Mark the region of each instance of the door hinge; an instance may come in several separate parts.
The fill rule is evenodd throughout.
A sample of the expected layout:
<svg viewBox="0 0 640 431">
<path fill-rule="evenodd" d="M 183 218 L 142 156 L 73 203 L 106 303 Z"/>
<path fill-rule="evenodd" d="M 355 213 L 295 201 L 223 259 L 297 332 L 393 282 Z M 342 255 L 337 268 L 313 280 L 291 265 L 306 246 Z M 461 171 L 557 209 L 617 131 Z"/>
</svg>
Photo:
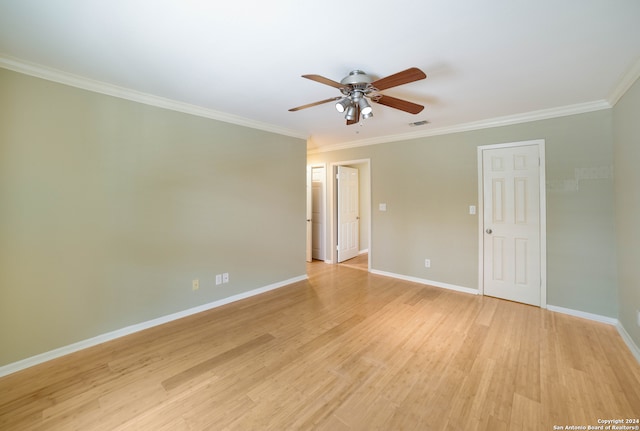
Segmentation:
<svg viewBox="0 0 640 431">
<path fill-rule="evenodd" d="M 339 174 L 336 174 L 336 180 L 339 180 Z"/>
<path fill-rule="evenodd" d="M 339 245 L 336 246 L 336 251 L 339 251 Z"/>
</svg>

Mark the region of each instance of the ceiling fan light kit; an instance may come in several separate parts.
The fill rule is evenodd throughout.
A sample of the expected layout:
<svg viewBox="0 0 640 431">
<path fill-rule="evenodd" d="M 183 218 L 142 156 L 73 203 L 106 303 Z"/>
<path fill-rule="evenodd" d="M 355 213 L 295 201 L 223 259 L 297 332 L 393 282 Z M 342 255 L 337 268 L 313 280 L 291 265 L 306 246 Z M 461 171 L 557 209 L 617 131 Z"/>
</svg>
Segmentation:
<svg viewBox="0 0 640 431">
<path fill-rule="evenodd" d="M 363 117 L 368 114 L 372 114 L 372 108 L 369 104 L 364 97 L 362 97 L 358 99 L 358 104 L 360 108 Z"/>
<path fill-rule="evenodd" d="M 425 107 L 405 100 L 381 94 L 380 91 L 426 78 L 426 74 L 416 67 L 376 80 L 361 70 L 351 71 L 348 76 L 342 79 L 339 83 L 319 75 L 302 75 L 302 77 L 339 89 L 344 96 L 327 99 L 290 109 L 289 111 L 296 111 L 332 101 L 337 101 L 335 105 L 337 111 L 341 113 L 345 112 L 346 125 L 355 124 L 360 116 L 364 119 L 372 118 L 373 110 L 367 99 L 379 104 L 414 114 L 421 112 Z"/>
<path fill-rule="evenodd" d="M 336 110 L 341 113 L 346 111 L 345 110 L 351 105 L 351 101 L 348 97 L 344 97 L 337 102 L 335 106 L 336 106 Z"/>
<path fill-rule="evenodd" d="M 353 121 L 357 118 L 355 105 L 350 105 L 347 109 L 346 111 L 345 118 L 348 121 Z"/>
</svg>

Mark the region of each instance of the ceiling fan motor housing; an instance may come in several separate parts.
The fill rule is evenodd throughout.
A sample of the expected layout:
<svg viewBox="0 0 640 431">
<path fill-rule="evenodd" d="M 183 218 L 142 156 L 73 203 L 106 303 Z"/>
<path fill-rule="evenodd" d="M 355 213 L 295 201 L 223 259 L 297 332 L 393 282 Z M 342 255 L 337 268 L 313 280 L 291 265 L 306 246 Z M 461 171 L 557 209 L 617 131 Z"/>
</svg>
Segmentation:
<svg viewBox="0 0 640 431">
<path fill-rule="evenodd" d="M 364 72 L 360 70 L 354 70 L 349 73 L 349 75 L 341 80 L 341 84 L 346 85 L 358 85 L 360 84 L 365 85 L 370 83 L 374 81 L 372 77 L 368 75 Z"/>
</svg>

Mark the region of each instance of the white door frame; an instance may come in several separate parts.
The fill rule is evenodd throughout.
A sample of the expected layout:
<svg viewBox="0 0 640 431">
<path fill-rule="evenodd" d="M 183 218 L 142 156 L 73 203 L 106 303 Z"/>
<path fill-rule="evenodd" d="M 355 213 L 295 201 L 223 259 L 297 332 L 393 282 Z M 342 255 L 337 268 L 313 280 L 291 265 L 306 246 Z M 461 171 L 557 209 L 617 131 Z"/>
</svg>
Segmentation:
<svg viewBox="0 0 640 431">
<path fill-rule="evenodd" d="M 483 150 L 513 147 L 536 145 L 538 146 L 540 160 L 539 173 L 539 186 L 540 231 L 540 308 L 547 308 L 547 276 L 546 253 L 546 189 L 545 168 L 546 164 L 545 157 L 545 139 L 538 139 L 536 140 L 524 141 L 490 145 L 478 146 L 477 151 L 478 173 L 478 232 L 479 244 L 478 249 L 479 253 L 478 268 L 478 290 L 479 294 L 484 295 L 484 215 L 483 170 Z"/>
<path fill-rule="evenodd" d="M 336 183 L 337 166 L 347 166 L 359 164 L 366 164 L 368 167 L 368 178 L 364 179 L 369 183 L 369 194 L 368 198 L 369 206 L 369 213 L 367 229 L 369 242 L 368 253 L 368 269 L 371 270 L 371 265 L 373 246 L 371 231 L 372 217 L 371 184 L 371 159 L 362 159 L 333 162 L 330 165 L 330 169 L 327 170 L 327 183 L 329 192 L 327 198 L 328 217 L 325 219 L 330 221 L 330 240 L 325 243 L 329 245 L 329 252 L 325 255 L 329 257 L 328 263 L 337 263 L 337 209 L 336 200 L 337 196 Z"/>
<path fill-rule="evenodd" d="M 306 262 L 312 262 L 312 226 L 311 222 L 312 212 L 312 170 L 311 166 L 307 165 L 306 172 Z"/>
<path fill-rule="evenodd" d="M 316 163 L 314 164 L 307 165 L 307 180 L 310 185 L 307 190 L 308 195 L 307 198 L 307 202 L 311 201 L 313 191 L 312 174 L 314 168 L 322 168 L 325 172 L 325 177 L 322 183 L 322 193 L 323 199 L 319 211 L 325 215 L 325 221 L 323 224 L 322 229 L 320 234 L 324 241 L 325 245 L 324 249 L 325 261 L 326 261 L 327 252 L 326 247 L 326 230 L 327 220 L 326 213 L 327 179 L 327 168 L 326 163 Z M 307 256 L 312 255 L 312 234 L 310 239 L 307 235 Z M 311 220 L 311 222 L 306 222 L 313 224 L 312 216 L 313 210 L 312 203 L 311 206 L 311 218 L 308 217 L 307 220 Z"/>
</svg>

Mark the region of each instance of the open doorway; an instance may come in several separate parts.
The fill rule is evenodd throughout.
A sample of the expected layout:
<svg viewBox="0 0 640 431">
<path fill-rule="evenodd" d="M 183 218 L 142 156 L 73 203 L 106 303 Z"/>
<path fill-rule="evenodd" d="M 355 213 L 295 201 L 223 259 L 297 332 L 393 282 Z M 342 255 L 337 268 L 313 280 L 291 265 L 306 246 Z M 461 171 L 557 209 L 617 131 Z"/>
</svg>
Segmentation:
<svg viewBox="0 0 640 431">
<path fill-rule="evenodd" d="M 327 261 L 326 238 L 327 213 L 326 206 L 326 164 L 318 164 L 308 166 L 307 181 L 307 261 L 318 260 Z"/>
<path fill-rule="evenodd" d="M 332 163 L 329 170 L 331 175 L 329 199 L 331 219 L 331 228 L 329 241 L 331 256 L 331 262 L 337 263 L 341 262 L 346 265 L 352 265 L 360 269 L 370 270 L 372 250 L 371 245 L 371 174 L 370 159 L 363 159 L 337 162 Z M 357 180 L 354 187 L 353 175 L 357 175 Z M 354 195 L 357 197 L 354 202 Z"/>
<path fill-rule="evenodd" d="M 307 261 L 319 260 L 329 264 L 338 263 L 338 212 L 339 208 L 338 193 L 338 167 L 343 166 L 358 169 L 358 231 L 357 256 L 344 265 L 356 265 L 360 269 L 371 270 L 371 176 L 370 159 L 362 159 L 331 163 L 327 168 L 326 162 L 307 165 Z"/>
</svg>

